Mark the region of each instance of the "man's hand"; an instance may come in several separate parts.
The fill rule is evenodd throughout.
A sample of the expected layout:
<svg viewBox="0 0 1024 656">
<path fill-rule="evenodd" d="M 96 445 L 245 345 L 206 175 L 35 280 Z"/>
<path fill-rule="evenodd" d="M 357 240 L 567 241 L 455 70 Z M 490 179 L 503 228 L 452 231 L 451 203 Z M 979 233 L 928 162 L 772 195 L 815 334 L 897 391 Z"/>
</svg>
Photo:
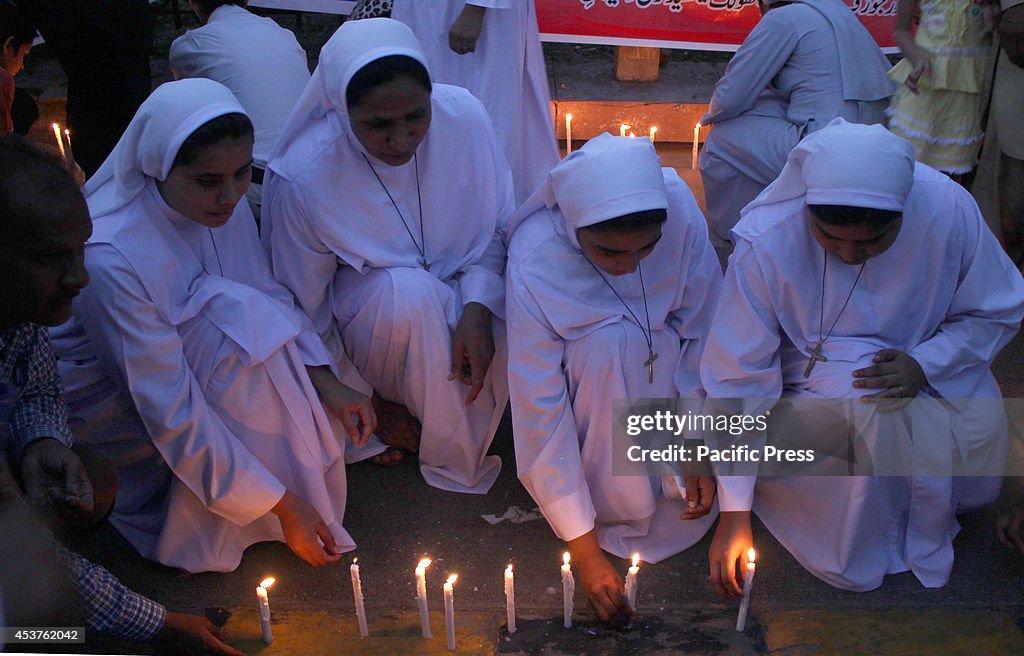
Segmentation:
<svg viewBox="0 0 1024 656">
<path fill-rule="evenodd" d="M 464 385 L 471 386 L 465 402 L 467 406 L 471 405 L 482 390 L 485 377 L 495 352 L 492 329 L 492 314 L 486 306 L 476 302 L 466 304 L 453 336 L 451 370 L 448 381 L 459 379 Z"/>
<path fill-rule="evenodd" d="M 752 545 L 752 535 L 749 511 L 736 511 L 732 512 L 720 512 L 719 521 L 709 552 L 711 586 L 718 594 L 728 599 L 742 596 L 742 591 L 737 581 L 736 573 L 737 561 L 744 556 Z"/>
<path fill-rule="evenodd" d="M 160 653 L 193 655 L 214 654 L 225 656 L 246 656 L 243 652 L 233 648 L 225 643 L 226 637 L 222 629 L 218 628 L 204 617 L 189 614 L 167 611 L 164 624 L 154 637 L 153 642 Z"/>
<path fill-rule="evenodd" d="M 86 470 L 81 460 L 72 450 L 53 438 L 41 438 L 28 444 L 21 454 L 21 474 L 26 495 L 33 505 L 41 508 L 51 506 L 61 519 L 80 520 L 94 512 L 94 492 Z"/>
<path fill-rule="evenodd" d="M 345 385 L 338 380 L 326 365 L 316 367 L 307 367 L 307 371 L 321 401 L 326 409 L 340 420 L 355 447 L 362 447 L 377 428 L 377 421 L 372 402 L 370 398 Z"/>
<path fill-rule="evenodd" d="M 449 29 L 449 45 L 451 50 L 457 54 L 464 55 L 475 51 L 477 42 L 481 34 L 486 8 L 467 4 Z"/>
<path fill-rule="evenodd" d="M 927 379 L 919 363 L 911 356 L 895 349 L 881 349 L 873 358 L 874 365 L 853 371 L 853 387 L 860 389 L 884 389 L 880 392 L 864 396 L 861 400 L 866 403 L 883 404 L 878 410 L 885 412 L 895 411 L 906 407 L 915 399 L 923 387 L 927 386 Z"/>
<path fill-rule="evenodd" d="M 285 492 L 284 497 L 270 510 L 279 518 L 286 543 L 295 554 L 314 567 L 336 562 L 340 559 L 340 552 L 330 531 L 317 511 L 309 504 L 290 492 Z"/>
<path fill-rule="evenodd" d="M 996 524 L 996 533 L 999 540 L 1005 546 L 1016 549 L 1024 556 L 1024 502 L 1018 504 L 1009 510 L 1002 513 L 997 517 Z"/>
<path fill-rule="evenodd" d="M 630 608 L 625 597 L 624 579 L 610 563 L 598 544 L 595 532 L 590 530 L 587 534 L 568 542 L 569 549 L 580 576 L 581 583 L 586 594 L 588 602 L 602 622 L 624 625 L 631 622 L 635 614 L 634 609 Z"/>
<path fill-rule="evenodd" d="M 706 515 L 710 512 L 716 495 L 716 484 L 714 478 L 709 476 L 684 476 L 686 491 L 687 510 L 679 517 L 684 520 L 690 520 L 697 519 Z"/>
</svg>

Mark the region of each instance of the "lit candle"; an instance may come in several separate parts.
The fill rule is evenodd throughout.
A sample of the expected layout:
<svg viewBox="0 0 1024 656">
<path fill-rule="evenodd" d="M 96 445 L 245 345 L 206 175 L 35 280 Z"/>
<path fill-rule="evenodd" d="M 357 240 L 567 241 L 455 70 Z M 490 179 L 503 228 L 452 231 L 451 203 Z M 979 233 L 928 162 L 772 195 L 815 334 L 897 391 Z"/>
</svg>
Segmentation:
<svg viewBox="0 0 1024 656">
<path fill-rule="evenodd" d="M 350 572 L 356 612 L 361 638 L 369 637 L 368 628 L 361 585 L 360 571 L 356 557 L 353 561 L 350 567 Z"/>
<path fill-rule="evenodd" d="M 415 571 L 417 586 L 417 601 L 420 613 L 422 632 L 422 637 L 431 639 L 432 635 L 430 628 L 429 612 L 427 601 L 425 575 L 425 570 L 432 562 L 429 558 L 424 558 L 418 564 Z"/>
<path fill-rule="evenodd" d="M 755 550 L 751 547 L 748 552 L 748 561 L 744 578 L 743 594 L 736 626 L 736 630 L 741 632 L 745 629 L 745 625 L 748 612 L 753 580 L 756 568 L 755 563 Z"/>
<path fill-rule="evenodd" d="M 263 580 L 256 589 L 262 634 L 263 639 L 266 644 L 271 644 L 273 640 L 270 622 L 271 618 L 268 594 L 268 588 L 276 581 L 271 577 Z"/>
<path fill-rule="evenodd" d="M 509 633 L 513 633 L 517 631 L 515 612 L 515 601 L 514 580 L 513 565 L 509 564 L 504 572 L 504 589 L 506 600 L 507 625 Z"/>
<path fill-rule="evenodd" d="M 635 138 L 635 136 L 634 132 L 630 131 L 628 135 L 631 138 Z"/>
<path fill-rule="evenodd" d="M 638 584 L 637 576 L 639 571 L 638 565 L 640 560 L 639 554 L 635 553 L 632 558 L 632 565 L 629 569 L 625 581 L 625 592 L 628 605 L 635 610 L 636 607 L 636 599 Z"/>
<path fill-rule="evenodd" d="M 620 136 L 624 137 L 625 136 L 627 135 L 627 131 L 631 126 L 627 124 L 622 123 L 621 125 L 620 123 Z"/>
<path fill-rule="evenodd" d="M 66 140 L 66 146 L 67 150 L 66 154 L 68 161 L 74 161 L 74 157 L 71 144 L 71 140 L 70 133 L 69 129 L 64 129 L 63 133 Z"/>
<path fill-rule="evenodd" d="M 570 113 L 565 115 L 566 146 L 566 154 L 570 154 L 572 151 L 572 123 L 573 115 Z"/>
<path fill-rule="evenodd" d="M 698 160 L 699 140 L 701 124 L 698 122 L 695 126 L 693 134 L 692 156 L 691 169 L 698 169 Z"/>
<path fill-rule="evenodd" d="M 447 580 L 443 586 L 446 627 L 447 639 L 447 646 L 449 651 L 455 651 L 456 646 L 455 639 L 454 608 L 454 598 L 453 585 L 457 579 L 457 575 L 453 574 Z"/>
<path fill-rule="evenodd" d="M 59 124 L 53 122 L 52 127 L 62 158 L 66 159 L 66 154 L 64 145 Z"/>
<path fill-rule="evenodd" d="M 563 624 L 565 628 L 571 628 L 572 624 L 573 600 L 575 587 L 575 583 L 570 564 L 570 552 L 565 552 L 563 556 L 563 564 L 561 568 L 563 591 Z"/>
<path fill-rule="evenodd" d="M 655 140 L 655 136 L 659 128 L 655 127 L 651 127 L 649 133 L 649 137 L 652 142 L 652 144 Z"/>
</svg>

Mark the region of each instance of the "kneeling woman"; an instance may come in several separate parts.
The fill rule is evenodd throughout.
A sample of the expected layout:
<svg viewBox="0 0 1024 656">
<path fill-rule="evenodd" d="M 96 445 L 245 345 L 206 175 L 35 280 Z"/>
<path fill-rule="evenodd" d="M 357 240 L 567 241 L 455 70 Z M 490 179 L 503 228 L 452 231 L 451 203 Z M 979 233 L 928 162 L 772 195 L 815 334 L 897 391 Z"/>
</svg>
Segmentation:
<svg viewBox="0 0 1024 656">
<path fill-rule="evenodd" d="M 418 449 L 421 472 L 430 485 L 447 491 L 486 493 L 498 475 L 500 460 L 486 454 L 508 398 L 502 339 L 504 306 L 502 221 L 514 205 L 512 177 L 482 104 L 463 88 L 431 83 L 422 50 L 408 27 L 389 19 L 368 19 L 344 24 L 323 48 L 318 67 L 297 104 L 270 161 L 263 206 L 264 237 L 270 244 L 275 276 L 293 292 L 338 361 L 351 359 L 392 413 L 380 412 L 380 437 L 391 446 Z M 413 420 L 423 425 L 417 436 Z M 386 420 L 404 416 L 401 423 Z"/>
<path fill-rule="evenodd" d="M 672 169 L 663 169 L 649 140 L 605 136 L 596 137 L 553 169 L 548 184 L 514 215 L 508 269 L 509 375 L 518 474 L 557 535 L 568 543 L 589 600 L 602 620 L 626 621 L 632 614 L 623 597 L 623 582 L 601 550 L 623 557 L 637 552 L 645 561 L 656 562 L 688 548 L 702 537 L 713 521 L 714 484 L 708 477 L 686 479 L 686 504 L 676 475 L 649 475 L 645 466 L 628 463 L 626 445 L 612 444 L 613 400 L 676 399 L 680 411 L 699 406 L 704 395 L 699 380 L 699 365 L 722 275 L 708 237 L 705 221 L 689 189 Z"/>
<path fill-rule="evenodd" d="M 160 86 L 141 107 L 114 151 L 84 189 L 95 227 L 84 254 L 92 282 L 75 303 L 73 320 L 54 333 L 77 440 L 96 446 L 117 464 L 122 484 L 111 521 L 144 557 L 194 572 L 234 570 L 249 544 L 282 539 L 305 561 L 317 566 L 331 562 L 355 545 L 342 525 L 346 496 L 344 436 L 362 443 L 376 424 L 368 398 L 339 383 L 325 348 L 292 302 L 290 294 L 273 279 L 244 196 L 250 178 L 253 126 L 229 90 L 212 80 L 190 79 Z"/>
</svg>

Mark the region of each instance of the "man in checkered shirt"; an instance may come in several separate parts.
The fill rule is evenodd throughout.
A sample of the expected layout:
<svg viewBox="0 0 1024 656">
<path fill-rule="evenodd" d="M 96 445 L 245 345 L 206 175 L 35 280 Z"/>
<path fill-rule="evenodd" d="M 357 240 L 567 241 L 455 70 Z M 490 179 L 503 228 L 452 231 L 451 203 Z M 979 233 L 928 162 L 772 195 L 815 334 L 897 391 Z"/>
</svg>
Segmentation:
<svg viewBox="0 0 1024 656">
<path fill-rule="evenodd" d="M 0 140 L 0 367 L 0 449 L 7 450 L 29 504 L 53 520 L 62 535 L 70 536 L 102 519 L 112 505 L 114 485 L 97 499 L 85 465 L 73 449 L 63 394 L 46 328 L 64 323 L 70 316 L 72 300 L 89 281 L 84 265 L 84 245 L 91 233 L 91 223 L 84 199 L 65 169 L 26 140 L 6 136 Z M 165 610 L 163 606 L 125 588 L 109 571 L 57 545 L 56 552 L 72 581 L 79 608 L 89 632 L 101 632 L 127 640 L 159 642 L 172 649 L 243 656 L 221 641 L 220 631 L 205 618 Z M 0 454 L 0 516 L 20 518 L 24 501 L 5 459 Z M 8 530 L 5 537 L 13 543 L 27 538 Z M 8 605 L 26 591 L 16 590 L 6 595 Z"/>
</svg>

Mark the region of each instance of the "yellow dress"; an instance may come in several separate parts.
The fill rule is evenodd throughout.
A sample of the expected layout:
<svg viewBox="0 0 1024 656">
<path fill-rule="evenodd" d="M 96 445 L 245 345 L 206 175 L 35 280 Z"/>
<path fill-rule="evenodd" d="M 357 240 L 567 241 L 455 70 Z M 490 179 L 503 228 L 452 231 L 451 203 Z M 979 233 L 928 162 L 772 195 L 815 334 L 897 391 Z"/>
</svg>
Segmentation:
<svg viewBox="0 0 1024 656">
<path fill-rule="evenodd" d="M 906 57 L 890 70 L 888 75 L 900 85 L 892 99 L 889 111 L 891 131 L 915 144 L 916 159 L 946 173 L 966 173 L 974 167 L 983 135 L 981 123 L 984 77 L 988 60 L 993 54 L 991 33 L 986 32 L 982 9 L 971 0 L 920 0 L 921 18 L 915 37 L 916 44 L 930 54 L 932 70 L 931 76 L 921 76 L 918 95 L 913 93 L 903 84 L 914 66 Z"/>
</svg>

